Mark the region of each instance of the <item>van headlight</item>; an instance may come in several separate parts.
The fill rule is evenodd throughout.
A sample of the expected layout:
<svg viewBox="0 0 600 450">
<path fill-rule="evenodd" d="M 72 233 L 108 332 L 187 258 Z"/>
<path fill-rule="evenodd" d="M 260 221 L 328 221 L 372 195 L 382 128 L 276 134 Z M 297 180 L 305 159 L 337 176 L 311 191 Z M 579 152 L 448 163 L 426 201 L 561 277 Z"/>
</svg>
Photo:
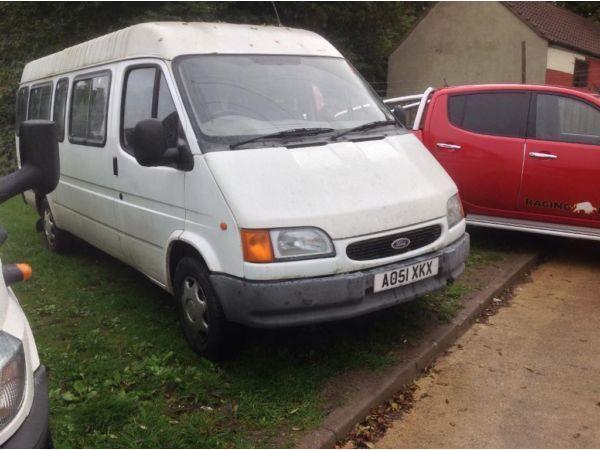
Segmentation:
<svg viewBox="0 0 600 450">
<path fill-rule="evenodd" d="M 0 430 L 10 423 L 17 414 L 21 406 L 23 399 L 25 387 L 26 368 L 24 352 L 22 342 L 18 339 L 0 330 Z"/>
<path fill-rule="evenodd" d="M 447 205 L 447 213 L 448 227 L 451 228 L 460 222 L 464 217 L 464 213 L 462 205 L 459 194 L 457 193 L 448 200 Z"/>
<path fill-rule="evenodd" d="M 241 229 L 241 236 L 245 261 L 256 263 L 269 263 L 273 262 L 326 257 L 335 255 L 335 251 L 331 240 L 325 232 L 316 228 L 307 227 L 303 228 L 275 229 L 271 230 Z"/>
<path fill-rule="evenodd" d="M 273 245 L 275 259 L 301 259 L 313 257 L 331 256 L 335 253 L 331 239 L 321 230 L 314 228 L 297 228 L 295 229 L 279 229 L 270 231 L 271 238 Z"/>
</svg>

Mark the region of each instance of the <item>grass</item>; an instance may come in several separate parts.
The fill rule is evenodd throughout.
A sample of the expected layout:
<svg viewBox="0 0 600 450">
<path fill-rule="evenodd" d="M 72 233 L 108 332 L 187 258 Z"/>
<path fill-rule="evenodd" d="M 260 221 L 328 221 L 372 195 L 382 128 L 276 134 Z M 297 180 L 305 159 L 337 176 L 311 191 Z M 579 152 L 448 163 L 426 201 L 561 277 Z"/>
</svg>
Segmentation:
<svg viewBox="0 0 600 450">
<path fill-rule="evenodd" d="M 423 328 L 433 321 L 450 319 L 460 307 L 460 299 L 470 288 L 459 282 L 441 292 L 382 313 L 333 324 L 273 331 L 244 330 L 238 354 L 229 361 L 217 365 L 200 358 L 189 349 L 180 331 L 171 298 L 140 274 L 108 256 L 82 243 L 79 249 L 68 255 L 55 255 L 44 248 L 41 234 L 34 232 L 35 214 L 17 198 L 0 207 L 0 223 L 9 231 L 9 241 L 0 249 L 3 262 L 29 262 L 34 268 L 33 279 L 14 288 L 31 323 L 42 362 L 50 368 L 51 426 L 56 447 L 240 447 L 289 446 L 306 430 L 319 424 L 327 408 L 322 393 L 325 385 L 338 375 L 353 369 L 378 370 L 393 362 L 392 352 L 402 346 L 417 342 Z M 470 264 L 476 266 L 490 263 L 500 257 L 491 250 L 474 250 Z"/>
</svg>

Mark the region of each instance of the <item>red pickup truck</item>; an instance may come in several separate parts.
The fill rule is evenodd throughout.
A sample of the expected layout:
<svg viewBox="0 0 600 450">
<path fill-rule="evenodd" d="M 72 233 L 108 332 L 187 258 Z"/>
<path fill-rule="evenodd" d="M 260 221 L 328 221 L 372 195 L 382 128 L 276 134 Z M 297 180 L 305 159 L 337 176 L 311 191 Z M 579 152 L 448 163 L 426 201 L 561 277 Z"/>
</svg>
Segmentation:
<svg viewBox="0 0 600 450">
<path fill-rule="evenodd" d="M 399 103 L 404 110 L 417 110 L 412 129 L 459 186 L 468 224 L 482 226 L 589 239 L 600 240 L 600 97 L 573 89 L 532 85 L 475 85 L 426 90 L 424 94 L 385 100 L 390 104 Z"/>
</svg>

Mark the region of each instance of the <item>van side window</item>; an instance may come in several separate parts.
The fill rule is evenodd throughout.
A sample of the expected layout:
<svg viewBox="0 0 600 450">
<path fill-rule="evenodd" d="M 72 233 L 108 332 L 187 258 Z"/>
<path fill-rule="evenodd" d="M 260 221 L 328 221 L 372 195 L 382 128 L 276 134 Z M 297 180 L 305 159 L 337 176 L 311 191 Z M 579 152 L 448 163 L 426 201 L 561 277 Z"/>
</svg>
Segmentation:
<svg viewBox="0 0 600 450">
<path fill-rule="evenodd" d="M 525 92 L 497 92 L 495 93 L 482 93 L 463 95 L 451 95 L 448 100 L 448 114 L 450 122 L 457 127 L 480 134 L 514 137 L 525 137 L 529 95 Z"/>
<path fill-rule="evenodd" d="M 46 120 L 50 119 L 50 114 L 52 91 L 52 84 L 48 83 L 40 86 L 33 87 L 30 92 L 29 101 L 28 114 L 27 116 L 28 120 L 34 119 L 41 119 Z"/>
<path fill-rule="evenodd" d="M 23 87 L 18 90 L 16 104 L 16 112 L 15 116 L 16 120 L 15 127 L 15 131 L 18 137 L 20 130 L 20 124 L 27 119 L 27 111 L 29 92 L 29 87 Z"/>
<path fill-rule="evenodd" d="M 106 139 L 106 128 L 110 78 L 109 74 L 103 74 L 84 78 L 76 79 L 73 85 L 72 99 L 70 109 L 69 136 L 72 142 L 90 145 L 103 146 Z"/>
<path fill-rule="evenodd" d="M 166 134 L 168 147 L 176 147 L 179 131 L 179 118 L 169 89 L 162 71 L 156 67 L 138 67 L 128 71 L 125 77 L 121 127 L 121 138 L 122 146 L 128 153 L 133 154 L 132 142 L 133 132 L 137 123 L 143 120 L 154 118 L 162 121 Z"/>
<path fill-rule="evenodd" d="M 68 79 L 64 78 L 58 81 L 56 86 L 55 93 L 53 113 L 53 121 L 55 121 L 58 140 L 60 142 L 64 142 L 65 120 L 66 107 L 68 88 Z"/>
<path fill-rule="evenodd" d="M 573 98 L 556 95 L 542 94 L 537 94 L 536 111 L 535 138 L 545 140 L 600 145 L 600 110 L 587 103 Z"/>
</svg>

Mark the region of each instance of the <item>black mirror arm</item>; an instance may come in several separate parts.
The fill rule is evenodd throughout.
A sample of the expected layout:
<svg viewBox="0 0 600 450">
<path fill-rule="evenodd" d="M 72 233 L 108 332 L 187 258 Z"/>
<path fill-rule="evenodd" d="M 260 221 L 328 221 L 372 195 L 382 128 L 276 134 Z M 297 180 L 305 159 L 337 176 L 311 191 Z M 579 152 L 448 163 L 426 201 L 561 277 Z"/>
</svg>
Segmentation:
<svg viewBox="0 0 600 450">
<path fill-rule="evenodd" d="M 181 170 L 187 171 L 191 171 L 194 166 L 194 161 L 192 153 L 187 142 L 184 138 L 179 138 L 177 142 L 178 158 L 178 164 Z"/>
<path fill-rule="evenodd" d="M 38 181 L 41 177 L 41 169 L 35 166 L 26 164 L 20 169 L 1 178 L 0 179 L 0 204 L 3 203 L 14 196 L 20 194 L 25 191 L 33 188 L 37 185 Z"/>
</svg>

